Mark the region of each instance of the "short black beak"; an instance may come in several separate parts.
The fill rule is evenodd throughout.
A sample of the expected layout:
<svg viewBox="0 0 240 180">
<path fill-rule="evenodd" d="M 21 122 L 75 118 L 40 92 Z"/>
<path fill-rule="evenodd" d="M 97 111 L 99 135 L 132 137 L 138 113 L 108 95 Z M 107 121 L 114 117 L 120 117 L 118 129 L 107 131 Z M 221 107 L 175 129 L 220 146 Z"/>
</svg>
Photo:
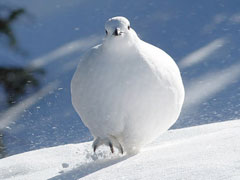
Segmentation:
<svg viewBox="0 0 240 180">
<path fill-rule="evenodd" d="M 121 35 L 120 29 L 118 28 L 117 27 L 113 33 L 113 35 L 117 36 Z"/>
</svg>

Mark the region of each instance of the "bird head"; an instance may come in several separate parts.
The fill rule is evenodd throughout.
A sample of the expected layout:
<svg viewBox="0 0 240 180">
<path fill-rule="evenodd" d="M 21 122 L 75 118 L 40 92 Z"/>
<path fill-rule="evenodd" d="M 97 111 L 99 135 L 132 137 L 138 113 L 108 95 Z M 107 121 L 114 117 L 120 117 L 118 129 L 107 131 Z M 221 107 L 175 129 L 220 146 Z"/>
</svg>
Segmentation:
<svg viewBox="0 0 240 180">
<path fill-rule="evenodd" d="M 131 29 L 130 27 L 130 23 L 125 17 L 117 16 L 119 17 L 114 17 L 109 19 L 106 23 L 105 26 L 106 36 L 109 37 L 119 37 L 123 36 L 121 37 L 128 35 Z"/>
</svg>

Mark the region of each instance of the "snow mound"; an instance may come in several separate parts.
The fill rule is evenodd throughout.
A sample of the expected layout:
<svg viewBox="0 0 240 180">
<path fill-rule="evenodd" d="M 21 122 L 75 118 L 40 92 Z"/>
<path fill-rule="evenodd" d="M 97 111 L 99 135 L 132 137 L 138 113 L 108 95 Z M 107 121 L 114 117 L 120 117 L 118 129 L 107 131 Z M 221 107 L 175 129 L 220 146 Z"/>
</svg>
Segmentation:
<svg viewBox="0 0 240 180">
<path fill-rule="evenodd" d="M 5 158 L 0 160 L 0 179 L 8 180 L 12 179 L 16 180 L 45 179 L 55 180 L 88 179 L 160 179 L 186 179 L 190 180 L 201 179 L 224 179 L 235 180 L 240 179 L 240 119 L 234 121 L 230 121 L 182 129 L 168 131 L 151 144 L 145 147 L 142 152 L 134 156 L 123 156 L 115 154 L 112 155 L 107 147 L 101 147 L 94 155 L 92 152 L 91 142 L 76 144 L 72 144 L 38 150 L 24 153 Z"/>
</svg>

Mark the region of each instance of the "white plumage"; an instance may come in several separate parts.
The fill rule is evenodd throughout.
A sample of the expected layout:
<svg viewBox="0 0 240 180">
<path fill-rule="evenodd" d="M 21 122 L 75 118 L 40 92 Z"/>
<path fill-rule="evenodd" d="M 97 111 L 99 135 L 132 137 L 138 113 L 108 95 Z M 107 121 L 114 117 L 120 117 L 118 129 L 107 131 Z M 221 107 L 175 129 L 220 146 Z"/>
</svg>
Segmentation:
<svg viewBox="0 0 240 180">
<path fill-rule="evenodd" d="M 93 144 L 94 152 L 98 146 L 104 144 L 109 145 L 113 153 L 115 147 L 121 152 L 134 153 L 138 152 L 142 146 L 152 141 L 176 122 L 180 113 L 184 99 L 184 89 L 180 73 L 178 67 L 170 56 L 160 49 L 141 40 L 130 26 L 129 21 L 123 17 L 115 17 L 108 20 L 105 25 L 106 31 L 106 36 L 102 43 L 93 48 L 83 56 L 73 77 L 71 84 L 72 102 L 75 109 L 84 123 L 89 129 L 95 139 Z"/>
</svg>

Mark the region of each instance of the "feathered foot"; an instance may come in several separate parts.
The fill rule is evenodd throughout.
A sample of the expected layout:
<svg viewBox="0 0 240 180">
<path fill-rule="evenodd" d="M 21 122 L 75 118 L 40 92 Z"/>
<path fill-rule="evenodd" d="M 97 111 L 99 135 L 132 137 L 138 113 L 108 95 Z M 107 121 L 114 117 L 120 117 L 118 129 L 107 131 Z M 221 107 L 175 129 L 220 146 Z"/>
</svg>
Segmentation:
<svg viewBox="0 0 240 180">
<path fill-rule="evenodd" d="M 104 144 L 110 147 L 111 152 L 114 153 L 114 147 L 116 147 L 119 151 L 119 153 L 120 151 L 122 155 L 123 153 L 123 149 L 121 145 L 117 139 L 116 137 L 110 135 L 108 138 L 100 139 L 102 138 L 97 137 L 94 141 L 92 145 L 94 153 L 95 153 L 96 149 L 100 146 Z"/>
</svg>

